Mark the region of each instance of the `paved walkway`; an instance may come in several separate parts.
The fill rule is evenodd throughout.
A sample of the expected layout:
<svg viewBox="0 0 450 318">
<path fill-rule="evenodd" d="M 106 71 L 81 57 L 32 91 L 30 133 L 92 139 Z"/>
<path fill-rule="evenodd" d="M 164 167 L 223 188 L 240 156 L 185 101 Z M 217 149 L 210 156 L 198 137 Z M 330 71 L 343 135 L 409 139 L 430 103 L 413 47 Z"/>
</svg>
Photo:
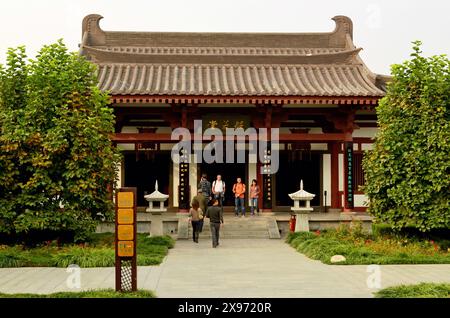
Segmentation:
<svg viewBox="0 0 450 318">
<path fill-rule="evenodd" d="M 190 241 L 178 241 L 161 266 L 138 267 L 138 288 L 155 290 L 158 297 L 323 297 L 372 297 L 375 289 L 368 288 L 367 283 L 373 273 L 367 271 L 367 265 L 332 266 L 308 259 L 281 240 L 269 240 L 230 239 L 223 240 L 217 249 L 213 249 L 209 240 L 203 240 L 198 245 Z M 15 293 L 47 293 L 70 290 L 66 282 L 71 274 L 60 268 L 17 268 L 15 269 L 0 269 L 0 292 Z M 381 288 L 401 284 L 413 284 L 421 282 L 450 282 L 450 265 L 381 265 Z M 109 268 L 81 269 L 81 289 L 114 288 L 114 268 Z"/>
</svg>

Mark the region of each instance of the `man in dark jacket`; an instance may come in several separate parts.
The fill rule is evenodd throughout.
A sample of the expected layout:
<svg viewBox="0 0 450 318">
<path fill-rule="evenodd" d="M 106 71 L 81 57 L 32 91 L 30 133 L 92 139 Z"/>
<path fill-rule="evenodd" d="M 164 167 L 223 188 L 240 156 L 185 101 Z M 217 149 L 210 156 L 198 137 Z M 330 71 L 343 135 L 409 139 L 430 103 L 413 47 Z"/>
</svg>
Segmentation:
<svg viewBox="0 0 450 318">
<path fill-rule="evenodd" d="M 221 207 L 219 207 L 219 203 L 217 199 L 213 199 L 213 205 L 209 207 L 207 209 L 205 217 L 206 217 L 210 219 L 210 224 L 212 240 L 212 244 L 213 248 L 216 248 L 219 244 L 219 233 L 221 225 L 222 224 L 224 223 L 223 218 L 223 211 Z"/>
<path fill-rule="evenodd" d="M 196 200 L 199 202 L 199 206 L 202 211 L 203 215 L 205 216 L 208 205 L 208 201 L 206 197 L 202 194 L 202 190 L 200 187 L 198 190 L 198 194 L 195 196 L 194 197 L 192 201 Z M 201 219 L 198 224 L 198 229 L 201 234 L 203 227 L 203 219 Z"/>
<path fill-rule="evenodd" d="M 202 192 L 203 196 L 207 199 L 208 203 L 211 198 L 211 183 L 207 180 L 207 176 L 206 174 L 202 174 L 201 180 L 199 183 L 197 188 L 202 190 Z"/>
</svg>

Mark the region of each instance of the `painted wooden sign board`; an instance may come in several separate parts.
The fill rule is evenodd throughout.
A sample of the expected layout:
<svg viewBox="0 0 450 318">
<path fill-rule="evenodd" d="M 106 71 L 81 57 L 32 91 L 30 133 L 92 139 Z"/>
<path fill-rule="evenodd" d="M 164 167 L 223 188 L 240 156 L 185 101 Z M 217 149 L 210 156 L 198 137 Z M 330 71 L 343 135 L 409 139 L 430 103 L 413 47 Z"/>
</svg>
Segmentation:
<svg viewBox="0 0 450 318">
<path fill-rule="evenodd" d="M 121 257 L 130 257 L 134 256 L 134 242 L 132 241 L 119 241 L 118 244 L 118 256 Z"/>
<path fill-rule="evenodd" d="M 134 240 L 134 226 L 132 225 L 118 225 L 118 240 L 121 241 L 129 241 Z"/>
<path fill-rule="evenodd" d="M 119 192 L 117 196 L 118 202 L 117 201 L 118 208 L 132 208 L 134 205 L 134 193 L 132 192 Z"/>
<path fill-rule="evenodd" d="M 116 247 L 115 260 L 116 268 L 115 272 L 116 280 L 116 291 L 137 291 L 137 275 L 136 252 L 136 196 L 137 188 L 119 188 L 116 194 L 116 211 L 115 234 Z M 131 272 L 128 270 L 131 265 Z"/>
<path fill-rule="evenodd" d="M 133 224 L 134 220 L 134 213 L 133 209 L 125 209 L 119 208 L 118 211 L 118 217 L 117 215 L 118 221 L 117 219 L 118 224 Z"/>
</svg>

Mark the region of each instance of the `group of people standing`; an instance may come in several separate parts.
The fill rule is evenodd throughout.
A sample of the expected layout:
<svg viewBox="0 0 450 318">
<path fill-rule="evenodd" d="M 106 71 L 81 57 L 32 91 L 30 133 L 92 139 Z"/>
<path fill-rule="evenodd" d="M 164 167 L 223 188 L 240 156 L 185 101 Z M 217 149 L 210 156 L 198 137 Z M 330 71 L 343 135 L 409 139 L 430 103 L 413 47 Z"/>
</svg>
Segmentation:
<svg viewBox="0 0 450 318">
<path fill-rule="evenodd" d="M 192 206 L 189 213 L 189 217 L 192 223 L 193 233 L 193 241 L 198 243 L 199 234 L 202 230 L 204 217 L 209 218 L 212 238 L 212 244 L 215 249 L 219 244 L 219 237 L 220 227 L 223 226 L 223 204 L 226 188 L 225 182 L 222 180 L 221 175 L 217 175 L 216 180 L 211 184 L 207 179 L 207 175 L 203 174 L 198 185 L 198 193 L 193 199 L 191 205 Z M 234 184 L 232 190 L 235 200 L 235 216 L 239 217 L 239 211 L 241 211 L 241 216 L 245 217 L 246 210 L 245 207 L 245 199 L 246 187 L 239 176 Z M 256 180 L 254 178 L 250 187 L 250 201 L 251 215 L 254 216 L 258 211 L 258 201 L 260 190 Z"/>
</svg>

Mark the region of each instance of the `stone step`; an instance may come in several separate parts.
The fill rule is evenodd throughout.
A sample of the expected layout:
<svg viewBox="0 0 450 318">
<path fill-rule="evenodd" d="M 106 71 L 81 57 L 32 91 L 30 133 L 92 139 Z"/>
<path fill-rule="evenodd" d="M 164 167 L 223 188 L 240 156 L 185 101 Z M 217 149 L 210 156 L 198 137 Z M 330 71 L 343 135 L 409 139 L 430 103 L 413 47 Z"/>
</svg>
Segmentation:
<svg viewBox="0 0 450 318">
<path fill-rule="evenodd" d="M 246 233 L 236 231 L 234 232 L 226 232 L 220 231 L 220 237 L 229 238 L 269 238 L 269 232 L 267 231 L 257 231 Z M 200 233 L 199 237 L 202 238 L 210 238 L 211 236 L 211 232 L 209 231 L 204 231 Z M 188 237 L 192 237 L 192 232 L 188 232 Z"/>
<path fill-rule="evenodd" d="M 272 217 L 242 217 L 226 216 L 224 219 L 224 225 L 220 232 L 220 238 L 229 239 L 235 238 L 236 239 L 279 239 L 280 237 L 276 220 Z M 178 239 L 187 239 L 192 240 L 192 224 L 185 219 L 179 223 Z M 203 230 L 200 234 L 199 239 L 211 239 L 210 224 L 209 219 L 206 219 L 203 226 Z"/>
<path fill-rule="evenodd" d="M 262 227 L 267 226 L 268 222 L 264 221 L 265 222 L 242 222 L 230 221 L 224 220 L 224 224 L 227 225 L 232 226 L 243 227 L 247 227 L 251 226 L 256 227 Z M 209 226 L 210 222 L 208 221 L 204 221 L 204 224 L 208 224 Z"/>
<path fill-rule="evenodd" d="M 246 233 L 261 232 L 268 232 L 268 228 L 267 227 L 254 229 L 244 229 L 246 230 L 241 229 L 226 227 L 225 226 L 221 228 L 220 231 L 225 233 L 232 232 Z M 205 226 L 204 224 L 203 228 L 203 232 L 208 231 L 206 232 L 210 232 L 210 226 Z M 189 227 L 188 231 L 190 232 L 193 230 L 192 227 Z"/>
<path fill-rule="evenodd" d="M 221 235 L 262 235 L 269 235 L 269 233 L 266 229 L 266 231 L 254 231 L 248 232 L 232 231 L 222 231 L 221 229 L 220 234 Z M 211 235 L 211 233 L 208 229 L 208 231 L 203 230 L 200 234 L 201 235 Z M 189 231 L 188 234 L 191 235 L 193 231 Z"/>
<path fill-rule="evenodd" d="M 244 240 L 249 239 L 269 239 L 269 236 L 220 236 L 219 240 L 236 239 L 240 239 Z M 200 240 L 211 240 L 211 237 L 204 237 L 200 236 L 199 239 Z M 191 237 L 187 239 L 192 241 L 192 237 Z"/>
<path fill-rule="evenodd" d="M 234 227 L 226 224 L 220 227 L 221 231 L 237 231 L 241 232 L 258 231 L 267 231 L 268 229 L 268 227 L 267 226 L 261 227 L 254 227 L 250 228 L 246 227 L 240 228 L 242 227 Z M 210 227 L 211 228 L 209 224 L 204 224 L 203 226 L 203 230 L 207 229 L 209 231 Z M 189 231 L 193 230 L 192 229 L 192 226 L 189 226 Z"/>
<path fill-rule="evenodd" d="M 264 235 L 269 235 L 269 231 L 265 230 L 257 231 L 241 232 L 243 231 L 226 231 L 220 230 L 220 235 Z M 202 233 L 201 231 L 200 234 L 201 235 L 211 235 L 211 231 L 208 229 L 203 229 Z M 188 234 L 191 235 L 192 233 L 192 231 L 188 231 Z"/>
</svg>

